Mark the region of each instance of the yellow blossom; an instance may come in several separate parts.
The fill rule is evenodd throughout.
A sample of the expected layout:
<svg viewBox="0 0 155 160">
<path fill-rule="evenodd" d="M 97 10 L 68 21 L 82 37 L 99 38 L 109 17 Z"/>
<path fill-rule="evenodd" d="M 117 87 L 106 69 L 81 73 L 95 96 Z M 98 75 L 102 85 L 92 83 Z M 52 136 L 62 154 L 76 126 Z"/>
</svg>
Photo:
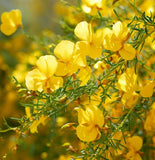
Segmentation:
<svg viewBox="0 0 155 160">
<path fill-rule="evenodd" d="M 91 68 L 88 66 L 81 68 L 78 74 L 79 80 L 81 81 L 80 85 L 82 86 L 86 84 L 90 78 L 91 74 Z"/>
<path fill-rule="evenodd" d="M 78 112 L 78 120 L 79 124 L 76 129 L 76 131 L 77 135 L 80 140 L 88 142 L 96 140 L 98 138 L 100 138 L 101 132 L 100 134 L 99 128 L 101 128 L 103 126 L 104 122 L 104 117 L 102 111 L 100 109 L 93 105 L 88 105 L 84 111 L 82 108 L 76 108 L 76 109 Z"/>
<path fill-rule="evenodd" d="M 119 21 L 117 21 L 113 26 L 112 28 L 115 35 L 120 41 L 126 41 L 128 38 L 130 33 L 129 30 L 130 32 L 129 28 L 128 28 L 126 23 L 123 23 Z"/>
<path fill-rule="evenodd" d="M 140 92 L 140 95 L 143 97 L 151 97 L 153 94 L 153 90 L 155 86 L 155 82 L 151 81 L 150 81 L 143 87 L 142 88 Z"/>
<path fill-rule="evenodd" d="M 108 29 L 110 28 L 105 28 L 104 31 L 103 41 L 103 45 L 105 49 L 110 50 L 115 52 L 118 51 L 121 57 L 126 60 L 131 60 L 135 57 L 136 53 L 136 50 L 129 44 L 124 44 L 127 40 L 129 38 L 130 32 L 128 31 L 130 31 L 127 27 L 126 23 L 123 23 L 119 21 L 117 22 L 113 25 L 112 30 Z"/>
<path fill-rule="evenodd" d="M 77 71 L 78 69 L 78 62 L 80 63 L 76 58 L 76 61 L 74 57 L 76 56 L 74 51 L 75 47 L 75 44 L 72 42 L 67 40 L 63 40 L 59 43 L 58 43 L 54 50 L 54 54 L 59 58 L 58 62 L 58 66 L 56 71 L 56 75 L 61 76 L 71 75 Z"/>
<path fill-rule="evenodd" d="M 129 44 L 124 44 L 123 48 L 119 50 L 119 53 L 122 58 L 126 60 L 131 60 L 135 57 L 136 53 L 136 50 Z"/>
<path fill-rule="evenodd" d="M 57 89 L 62 86 L 63 82 L 63 79 L 60 77 L 56 77 L 52 75 L 56 72 L 57 66 L 57 61 L 55 57 L 51 55 L 45 55 L 47 56 L 42 56 L 38 59 L 36 64 L 37 66 L 38 67 L 29 72 L 28 73 L 26 76 L 26 85 L 29 90 L 37 90 L 41 92 L 42 91 L 49 92 Z"/>
<path fill-rule="evenodd" d="M 132 68 L 127 68 L 127 70 L 119 77 L 118 82 L 118 89 L 124 92 L 124 93 L 121 100 L 124 105 L 126 105 L 126 108 L 130 108 L 131 107 L 135 104 L 138 99 L 139 96 L 138 95 L 135 91 L 136 91 L 138 86 L 137 85 L 137 76 L 134 72 L 134 69 Z"/>
<path fill-rule="evenodd" d="M 103 0 L 82 0 L 83 4 L 82 3 L 82 8 L 84 11 L 84 12 L 92 14 L 96 14 L 97 13 L 97 9 L 101 9 L 103 6 Z"/>
<path fill-rule="evenodd" d="M 55 57 L 50 55 L 45 55 L 47 56 L 42 56 L 37 60 L 36 65 L 40 72 L 44 74 L 45 76 L 49 78 L 50 77 L 55 73 L 57 66 L 57 61 Z"/>
<path fill-rule="evenodd" d="M 1 21 L 2 23 L 0 27 L 1 32 L 8 36 L 12 34 L 16 31 L 19 26 L 22 26 L 22 16 L 20 10 L 16 9 L 17 10 L 13 10 L 9 12 L 4 12 L 1 16 Z"/>
<path fill-rule="evenodd" d="M 133 93 L 137 88 L 137 76 L 134 72 L 134 68 L 127 68 L 127 70 L 119 77 L 118 82 L 118 88 L 123 91 L 127 93 Z"/>
<path fill-rule="evenodd" d="M 104 37 L 103 42 L 103 47 L 108 50 L 115 51 L 113 52 L 119 51 L 122 47 L 122 41 L 121 41 L 118 39 L 117 38 L 115 34 L 114 35 L 113 31 L 107 28 L 107 29 L 104 30 L 104 34 L 105 32 L 103 39 Z"/>
<path fill-rule="evenodd" d="M 104 16 L 110 16 L 112 13 L 112 1 L 100 0 L 82 0 L 82 5 L 81 7 L 85 13 L 92 15 L 97 15 L 98 11 L 100 11 L 100 13 Z"/>
<path fill-rule="evenodd" d="M 143 142 L 143 141 L 141 137 L 137 136 L 134 136 L 132 137 L 127 138 L 126 142 L 127 140 L 127 145 L 125 146 L 127 146 L 129 151 L 126 155 L 126 158 L 132 160 L 142 160 L 142 159 L 139 153 L 137 152 L 142 148 Z"/>
<path fill-rule="evenodd" d="M 100 39 L 93 31 L 91 24 L 89 24 L 85 21 L 81 21 L 83 22 L 78 23 L 74 31 L 75 35 L 82 41 L 78 42 L 78 48 L 80 53 L 81 51 L 81 54 L 87 55 L 91 57 L 92 58 L 96 58 L 101 56 L 102 51 L 102 47 L 100 43 L 99 44 L 99 39 Z"/>
<path fill-rule="evenodd" d="M 137 101 L 139 97 L 139 95 L 135 92 L 129 93 L 131 92 L 127 93 L 124 93 L 121 99 L 121 101 L 125 106 L 127 108 L 131 108 Z"/>
</svg>

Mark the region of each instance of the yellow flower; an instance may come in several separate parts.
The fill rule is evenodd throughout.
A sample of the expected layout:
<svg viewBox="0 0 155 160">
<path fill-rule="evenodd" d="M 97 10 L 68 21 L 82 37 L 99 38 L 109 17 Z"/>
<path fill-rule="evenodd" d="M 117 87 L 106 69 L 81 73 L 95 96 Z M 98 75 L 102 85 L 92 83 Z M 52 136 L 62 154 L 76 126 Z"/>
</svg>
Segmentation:
<svg viewBox="0 0 155 160">
<path fill-rule="evenodd" d="M 134 137 L 129 137 L 127 140 L 127 146 L 129 151 L 126 155 L 126 158 L 130 160 L 142 160 L 142 159 L 139 153 L 137 152 L 142 148 L 143 142 L 143 141 L 141 137 L 137 136 L 132 136 Z"/>
<path fill-rule="evenodd" d="M 81 81 L 80 85 L 82 86 L 86 84 L 90 78 L 91 76 L 91 68 L 88 66 L 81 68 L 78 74 L 79 80 Z"/>
<path fill-rule="evenodd" d="M 75 56 L 76 56 L 74 51 L 75 47 L 75 44 L 72 42 L 67 40 L 63 40 L 58 44 L 57 45 L 54 50 L 54 54 L 59 58 L 58 62 L 58 66 L 56 71 L 56 75 L 60 76 L 64 76 L 68 75 L 67 76 L 71 75 L 77 71 L 78 69 L 78 62 L 80 63 L 76 58 L 75 60 Z M 79 57 L 78 59 L 80 60 Z"/>
<path fill-rule="evenodd" d="M 136 53 L 136 50 L 129 44 L 124 44 L 123 48 L 119 50 L 119 53 L 122 58 L 126 60 L 131 60 L 135 57 Z"/>
<path fill-rule="evenodd" d="M 42 56 L 37 60 L 36 65 L 40 72 L 46 76 L 48 78 L 52 76 L 55 72 L 57 67 L 57 61 L 55 57 L 50 55 L 45 55 L 47 56 Z"/>
<path fill-rule="evenodd" d="M 99 130 L 99 128 L 101 128 L 103 126 L 104 122 L 104 117 L 102 111 L 100 109 L 93 105 L 90 105 L 86 107 L 86 110 L 84 110 L 80 108 L 76 108 L 76 109 L 78 112 L 78 120 L 79 124 L 76 129 L 76 131 L 77 135 L 80 140 L 88 142 L 96 140 L 98 138 L 100 138 L 100 134 L 101 134 Z"/>
<path fill-rule="evenodd" d="M 22 16 L 20 10 L 16 9 L 17 10 L 13 10 L 9 12 L 4 12 L 1 16 L 1 21 L 2 23 L 0 27 L 1 32 L 8 36 L 12 34 L 16 31 L 19 26 L 22 26 Z"/>
<path fill-rule="evenodd" d="M 97 9 L 101 9 L 103 6 L 103 0 L 82 0 L 83 4 L 82 2 L 82 8 L 84 11 L 85 12 L 93 15 L 97 14 Z"/>
<path fill-rule="evenodd" d="M 115 35 L 120 41 L 126 41 L 128 38 L 130 34 L 129 30 L 126 23 L 123 23 L 119 21 L 117 21 L 113 26 L 112 28 Z"/>
<path fill-rule="evenodd" d="M 131 108 L 137 101 L 139 97 L 139 95 L 135 92 L 129 93 L 131 92 L 127 93 L 124 93 L 121 99 L 121 101 L 125 106 L 127 108 Z"/>
<path fill-rule="evenodd" d="M 127 68 L 127 70 L 119 77 L 118 82 L 118 88 L 123 91 L 127 93 L 133 93 L 137 88 L 137 76 L 134 72 L 134 68 Z"/>
<path fill-rule="evenodd" d="M 131 107 L 135 104 L 138 99 L 139 96 L 138 95 L 135 91 L 137 90 L 137 76 L 134 72 L 134 69 L 132 68 L 127 68 L 126 72 L 125 72 L 119 77 L 118 82 L 118 89 L 124 92 L 124 93 L 121 100 L 124 105 L 126 105 L 126 108 L 130 108 Z"/>
<path fill-rule="evenodd" d="M 85 21 L 83 21 L 78 24 L 77 25 L 74 31 L 75 35 L 81 40 L 76 47 L 78 47 L 78 51 L 84 56 L 88 55 L 89 56 L 92 58 L 96 58 L 101 56 L 102 51 L 102 47 L 100 42 L 100 40 L 101 42 L 100 37 L 98 37 L 94 32 L 93 34 L 93 30 L 91 24 L 89 24 Z"/>
<path fill-rule="evenodd" d="M 103 41 L 103 45 L 105 49 L 110 50 L 114 52 L 118 51 L 121 57 L 126 60 L 131 60 L 135 57 L 136 53 L 136 50 L 129 44 L 124 44 L 127 40 L 129 37 L 130 33 L 128 28 L 127 27 L 126 23 L 123 23 L 119 21 L 117 22 L 113 25 L 113 27 L 111 31 L 109 28 L 105 28 L 104 31 Z"/>
<path fill-rule="evenodd" d="M 153 94 L 153 90 L 155 86 L 155 82 L 151 81 L 150 81 L 141 89 L 140 94 L 142 97 L 151 97 Z"/>
<path fill-rule="evenodd" d="M 104 34 L 105 32 L 103 39 L 104 37 L 103 42 L 103 47 L 108 50 L 115 51 L 113 52 L 119 51 L 122 47 L 122 43 L 116 36 L 113 32 L 113 31 L 107 28 L 104 30 Z"/>
<path fill-rule="evenodd" d="M 111 16 L 113 8 L 112 7 L 112 1 L 100 0 L 82 0 L 82 5 L 81 7 L 85 13 L 93 15 L 97 15 L 98 13 L 99 10 L 100 12 L 103 16 Z"/>
<path fill-rule="evenodd" d="M 37 66 L 37 68 L 32 70 L 33 71 L 28 72 L 28 74 L 26 76 L 26 85 L 29 90 L 37 90 L 41 92 L 42 91 L 49 92 L 57 89 L 63 85 L 63 79 L 60 77 L 56 77 L 52 75 L 56 72 L 57 66 L 57 61 L 55 57 L 51 55 L 45 55 L 47 56 L 42 56 L 38 59 L 36 64 Z"/>
</svg>

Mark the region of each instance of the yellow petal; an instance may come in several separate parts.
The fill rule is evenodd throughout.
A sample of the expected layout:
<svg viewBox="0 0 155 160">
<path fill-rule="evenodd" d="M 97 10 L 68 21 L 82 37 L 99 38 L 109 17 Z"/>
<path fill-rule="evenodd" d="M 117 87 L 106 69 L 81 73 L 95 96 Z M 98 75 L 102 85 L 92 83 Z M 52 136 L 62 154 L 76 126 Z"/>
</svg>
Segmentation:
<svg viewBox="0 0 155 160">
<path fill-rule="evenodd" d="M 3 23 L 5 24 L 1 24 L 0 29 L 2 33 L 8 36 L 14 33 L 16 30 L 17 29 L 15 25 L 14 26 L 14 22 L 13 24 L 9 23 Z"/>
<path fill-rule="evenodd" d="M 87 66 L 85 67 L 80 69 L 79 73 L 78 74 L 79 79 L 81 82 L 80 86 L 81 85 L 82 86 L 86 84 L 90 78 L 91 76 L 91 68 Z"/>
<path fill-rule="evenodd" d="M 78 68 L 79 68 L 78 64 L 76 64 L 75 60 L 71 60 L 69 64 L 67 65 L 68 75 L 69 76 L 76 72 L 77 72 Z M 72 62 L 73 62 L 73 63 L 72 64 Z"/>
<path fill-rule="evenodd" d="M 76 131 L 78 138 L 83 141 L 87 142 L 94 141 L 97 137 L 99 133 L 98 128 L 92 127 L 94 126 L 90 126 L 88 127 L 83 125 L 79 125 L 78 127 L 77 125 Z"/>
<path fill-rule="evenodd" d="M 103 44 L 103 43 L 104 29 L 102 28 L 103 29 L 98 29 L 95 33 L 95 35 L 93 37 L 93 42 L 96 42 L 94 43 L 99 45 L 98 46 Z"/>
<path fill-rule="evenodd" d="M 70 60 L 72 58 L 74 49 L 74 43 L 70 41 L 66 40 L 61 41 L 59 44 L 58 43 L 54 50 L 54 54 L 59 58 L 59 60 L 66 62 Z"/>
<path fill-rule="evenodd" d="M 4 33 L 4 34 L 9 36 L 10 35 L 14 33 L 17 29 L 18 27 L 22 25 L 22 21 L 21 14 L 20 10 L 16 9 L 18 10 L 13 10 L 9 12 L 4 12 L 1 16 L 1 21 L 2 23 L 0 28 L 2 33 Z"/>
<path fill-rule="evenodd" d="M 89 43 L 85 41 L 78 41 L 75 46 L 75 54 L 81 54 L 79 55 L 84 56 L 89 55 L 89 50 L 87 49 L 88 47 L 87 46 Z"/>
<path fill-rule="evenodd" d="M 87 55 L 89 55 L 89 43 L 85 41 L 80 41 L 76 43 L 75 48 L 75 54 L 79 55 L 79 54 L 84 57 Z"/>
<path fill-rule="evenodd" d="M 47 78 L 43 75 L 45 74 L 43 74 L 37 69 L 35 69 L 29 72 L 28 73 L 26 76 L 26 85 L 29 90 L 37 90 L 41 92 L 42 90 L 43 92 L 43 86 L 46 79 Z"/>
<path fill-rule="evenodd" d="M 105 34 L 104 36 L 103 43 L 103 47 L 108 50 L 115 51 L 113 52 L 120 50 L 122 47 L 122 41 L 121 41 L 117 38 L 113 32 L 108 30 L 108 34 Z"/>
<path fill-rule="evenodd" d="M 155 86 L 153 83 L 149 83 L 147 84 L 141 89 L 140 94 L 142 97 L 151 97 L 153 94 L 153 89 Z"/>
<path fill-rule="evenodd" d="M 131 150 L 126 154 L 126 159 L 129 160 L 142 160 L 141 155 L 140 157 L 139 153 L 135 152 L 137 151 Z"/>
<path fill-rule="evenodd" d="M 79 67 L 85 67 L 87 64 L 86 60 L 86 56 L 82 56 L 81 54 L 76 53 L 73 58 L 73 64 L 75 64 Z"/>
<path fill-rule="evenodd" d="M 124 44 L 123 48 L 119 51 L 120 56 L 124 59 L 127 60 L 131 60 L 135 57 L 136 53 L 136 50 L 129 44 Z"/>
<path fill-rule="evenodd" d="M 127 108 L 129 108 L 133 106 L 137 101 L 139 97 L 140 96 L 136 93 L 134 92 L 130 93 L 132 92 L 126 92 L 128 93 L 124 93 L 123 97 L 121 98 L 121 102 L 125 105 L 126 105 Z"/>
<path fill-rule="evenodd" d="M 88 124 L 90 120 L 89 116 L 86 111 L 85 111 L 81 108 L 75 108 L 75 109 L 78 113 L 78 123 L 81 124 Z"/>
<path fill-rule="evenodd" d="M 47 85 L 44 87 L 48 88 L 52 91 L 53 91 L 63 86 L 63 79 L 60 77 L 56 77 L 55 76 L 51 77 L 48 81 L 47 79 Z"/>
<path fill-rule="evenodd" d="M 136 151 L 138 151 L 142 148 L 143 142 L 142 138 L 138 136 L 132 136 L 134 137 L 129 137 L 127 140 L 127 144 L 129 148 L 134 149 Z"/>
<path fill-rule="evenodd" d="M 87 46 L 89 51 L 89 56 L 94 59 L 97 58 L 99 58 L 101 56 L 102 52 L 102 47 L 97 45 L 98 44 L 89 44 L 91 45 Z"/>
<path fill-rule="evenodd" d="M 38 59 L 36 64 L 41 73 L 45 74 L 48 78 L 49 77 L 51 76 L 55 73 L 57 66 L 57 61 L 55 57 L 51 55 L 45 55 L 47 56 L 42 56 Z"/>
<path fill-rule="evenodd" d="M 84 4 L 83 3 L 81 7 L 82 9 L 85 13 L 90 14 L 92 12 L 92 8 Z"/>
<path fill-rule="evenodd" d="M 92 34 L 92 29 L 91 25 L 86 22 L 87 21 L 83 21 L 79 23 L 78 23 L 74 31 L 75 35 L 81 40 L 84 40 L 90 42 L 92 41 L 92 36 L 93 32 Z"/>
<path fill-rule="evenodd" d="M 117 22 L 113 25 L 113 29 L 114 33 L 118 39 L 119 38 L 122 42 L 123 41 L 127 40 L 129 33 L 129 29 L 128 29 L 126 24 L 119 21 Z"/>
<path fill-rule="evenodd" d="M 125 72 L 119 77 L 118 82 L 118 88 L 123 91 L 126 92 L 130 93 L 134 92 L 137 88 L 137 76 L 134 72 L 134 69 L 132 68 L 127 68 L 126 72 Z"/>
<path fill-rule="evenodd" d="M 86 108 L 86 112 L 88 113 L 90 118 L 91 118 L 91 122 L 92 121 L 94 125 L 96 125 L 100 127 L 102 127 L 104 123 L 104 116 L 102 112 L 99 108 L 94 105 L 91 105 L 90 103 L 89 107 Z"/>
<path fill-rule="evenodd" d="M 78 68 L 78 64 L 75 63 L 80 63 L 79 60 L 80 59 L 75 59 L 76 57 L 70 60 L 70 61 L 66 63 L 64 62 L 58 61 L 58 65 L 57 69 L 55 73 L 57 76 L 69 76 L 76 72 L 77 72 Z M 77 58 L 79 58 L 78 56 Z"/>
<path fill-rule="evenodd" d="M 1 16 L 1 22 L 4 23 L 10 23 L 10 17 L 9 12 L 3 12 Z M 12 23 L 14 23 L 13 21 Z"/>
<path fill-rule="evenodd" d="M 58 64 L 55 74 L 58 76 L 66 76 L 68 73 L 68 69 L 66 65 L 66 63 L 59 61 L 58 60 Z"/>
<path fill-rule="evenodd" d="M 17 26 L 22 24 L 22 18 L 21 11 L 18 9 L 14 10 L 13 9 L 10 13 L 10 18 L 13 20 L 11 21 L 15 21 L 14 22 Z"/>
</svg>

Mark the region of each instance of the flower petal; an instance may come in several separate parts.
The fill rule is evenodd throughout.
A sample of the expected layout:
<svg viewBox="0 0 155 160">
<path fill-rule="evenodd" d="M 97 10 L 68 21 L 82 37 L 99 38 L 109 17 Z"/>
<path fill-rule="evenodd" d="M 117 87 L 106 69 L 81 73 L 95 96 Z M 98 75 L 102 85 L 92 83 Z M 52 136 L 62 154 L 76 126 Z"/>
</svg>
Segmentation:
<svg viewBox="0 0 155 160">
<path fill-rule="evenodd" d="M 124 47 L 120 50 L 119 51 L 120 56 L 124 59 L 127 60 L 131 60 L 135 57 L 136 53 L 136 50 L 129 44 L 124 44 Z"/>
<path fill-rule="evenodd" d="M 93 141 L 96 139 L 99 133 L 98 128 L 92 127 L 94 126 L 90 126 L 88 127 L 83 125 L 79 125 L 78 127 L 77 125 L 76 131 L 77 135 L 80 140 L 88 142 Z"/>
<path fill-rule="evenodd" d="M 57 61 L 55 57 L 51 55 L 45 55 L 47 56 L 42 56 L 38 59 L 36 64 L 39 70 L 48 77 L 52 76 L 55 72 L 57 67 Z"/>
<path fill-rule="evenodd" d="M 91 25 L 86 22 L 87 21 L 83 21 L 79 23 L 78 23 L 74 31 L 75 35 L 81 40 L 82 40 L 86 41 L 91 42 L 92 38 L 92 36 L 93 32 L 92 34 L 92 29 Z"/>
<path fill-rule="evenodd" d="M 70 60 L 72 58 L 74 49 L 74 43 L 70 41 L 66 40 L 63 40 L 59 43 L 58 43 L 54 50 L 54 54 L 59 58 L 59 60 L 66 62 Z"/>
</svg>

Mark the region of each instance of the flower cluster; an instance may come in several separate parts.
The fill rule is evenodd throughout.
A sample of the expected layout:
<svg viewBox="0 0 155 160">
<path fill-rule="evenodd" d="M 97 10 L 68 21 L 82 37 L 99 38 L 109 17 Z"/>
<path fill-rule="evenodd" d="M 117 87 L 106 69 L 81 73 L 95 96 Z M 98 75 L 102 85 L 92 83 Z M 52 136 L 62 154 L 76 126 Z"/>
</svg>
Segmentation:
<svg viewBox="0 0 155 160">
<path fill-rule="evenodd" d="M 43 150 L 41 154 L 41 159 L 47 159 L 48 155 L 47 152 L 52 152 L 59 151 L 58 146 L 54 149 L 50 147 L 56 138 L 58 144 L 65 148 L 63 154 L 57 153 L 56 159 L 60 160 L 73 158 L 80 159 L 92 159 L 96 160 L 105 159 L 113 160 L 111 159 L 141 160 L 144 154 L 144 159 L 150 158 L 152 160 L 153 151 L 149 148 L 154 148 L 155 142 L 154 138 L 155 136 L 155 107 L 154 98 L 155 78 L 154 65 L 155 61 L 154 50 L 154 34 L 155 36 L 153 12 L 150 15 L 147 10 L 151 11 L 149 4 L 153 4 L 150 0 L 146 11 L 147 16 L 141 11 L 147 2 L 139 2 L 139 8 L 136 8 L 136 2 L 130 1 L 126 2 L 118 1 L 108 2 L 104 0 L 82 0 L 77 8 L 66 7 L 67 12 L 62 13 L 67 15 L 64 19 L 62 26 L 65 32 L 66 36 L 57 36 L 53 33 L 47 30 L 42 33 L 43 39 L 39 40 L 26 34 L 7 41 L 0 44 L 0 48 L 3 55 L 13 55 L 19 63 L 14 63 L 14 68 L 12 74 L 14 76 L 17 93 L 19 96 L 18 105 L 23 115 L 13 119 L 18 121 L 15 127 L 11 127 L 5 118 L 3 118 L 5 126 L 0 132 L 14 131 L 23 138 L 27 135 L 36 136 L 41 133 L 43 138 L 47 137 L 46 141 L 50 141 Z M 0 31 L 5 35 L 9 36 L 16 32 L 17 28 L 22 27 L 22 20 L 21 11 L 17 9 L 9 12 L 2 13 Z M 0 63 L 3 71 L 10 67 L 6 65 L 0 55 Z M 15 101 L 15 97 L 10 94 L 6 98 L 11 99 L 8 105 Z M 32 40 L 29 45 L 24 40 L 24 36 Z M 132 11 L 126 15 L 126 17 L 120 15 L 125 12 Z M 75 13 L 80 16 L 75 19 L 75 15 L 68 16 Z M 136 12 L 137 16 L 132 16 Z M 74 155 L 69 155 L 71 151 Z M 83 22 L 81 17 L 85 18 Z M 74 21 L 70 22 L 73 17 Z M 66 6 L 58 6 L 61 8 Z M 52 155 L 49 159 L 54 157 Z"/>
</svg>

